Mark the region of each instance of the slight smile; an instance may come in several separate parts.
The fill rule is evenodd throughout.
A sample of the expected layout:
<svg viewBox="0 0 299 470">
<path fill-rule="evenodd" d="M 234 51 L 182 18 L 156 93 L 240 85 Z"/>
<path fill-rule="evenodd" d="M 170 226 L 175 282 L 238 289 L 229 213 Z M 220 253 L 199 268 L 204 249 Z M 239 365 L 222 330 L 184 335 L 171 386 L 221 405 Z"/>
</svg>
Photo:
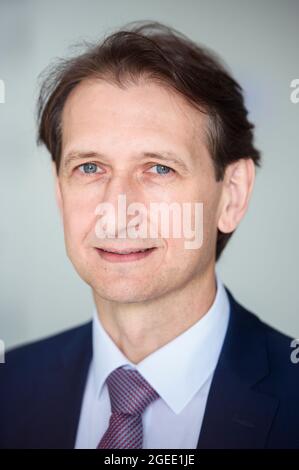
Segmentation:
<svg viewBox="0 0 299 470">
<path fill-rule="evenodd" d="M 121 250 L 96 248 L 97 252 L 98 252 L 102 259 L 112 262 L 122 262 L 135 261 L 143 259 L 149 256 L 152 252 L 158 248 L 153 246 L 152 248 L 134 249 L 125 249 Z"/>
</svg>

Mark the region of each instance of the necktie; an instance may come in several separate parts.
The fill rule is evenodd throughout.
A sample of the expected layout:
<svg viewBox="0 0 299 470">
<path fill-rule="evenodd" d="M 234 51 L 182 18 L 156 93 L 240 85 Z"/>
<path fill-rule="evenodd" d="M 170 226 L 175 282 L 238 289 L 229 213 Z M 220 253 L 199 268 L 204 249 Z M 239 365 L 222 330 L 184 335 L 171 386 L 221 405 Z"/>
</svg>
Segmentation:
<svg viewBox="0 0 299 470">
<path fill-rule="evenodd" d="M 111 372 L 106 381 L 109 391 L 111 407 L 111 414 L 108 428 L 104 434 L 97 448 L 116 449 L 134 448 L 138 449 L 142 448 L 143 438 L 142 414 L 148 405 L 160 396 L 141 375 L 137 370 L 120 367 Z"/>
</svg>

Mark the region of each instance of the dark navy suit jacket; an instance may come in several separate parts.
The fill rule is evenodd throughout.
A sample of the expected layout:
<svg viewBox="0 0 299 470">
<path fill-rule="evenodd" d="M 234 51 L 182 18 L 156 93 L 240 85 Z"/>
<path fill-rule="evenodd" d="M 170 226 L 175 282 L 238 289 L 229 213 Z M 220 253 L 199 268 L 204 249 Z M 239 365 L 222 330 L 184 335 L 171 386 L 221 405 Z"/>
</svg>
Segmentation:
<svg viewBox="0 0 299 470">
<path fill-rule="evenodd" d="M 290 346 L 291 339 L 265 324 L 238 303 L 227 288 L 231 311 L 228 329 L 211 386 L 197 448 L 250 448 L 299 448 L 299 364 L 293 364 L 290 358 L 292 350 Z M 0 364 L 0 448 L 74 448 L 82 401 L 88 370 L 92 355 L 92 323 L 80 326 L 43 340 L 17 348 L 7 353 L 5 364 Z M 201 367 L 199 357 L 197 367 Z"/>
</svg>

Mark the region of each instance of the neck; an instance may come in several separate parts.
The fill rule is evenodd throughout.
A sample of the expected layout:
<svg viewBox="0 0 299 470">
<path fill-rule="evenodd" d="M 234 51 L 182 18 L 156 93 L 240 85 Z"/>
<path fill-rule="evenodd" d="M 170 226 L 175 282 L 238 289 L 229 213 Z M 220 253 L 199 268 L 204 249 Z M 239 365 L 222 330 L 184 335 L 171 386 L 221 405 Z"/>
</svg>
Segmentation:
<svg viewBox="0 0 299 470">
<path fill-rule="evenodd" d="M 123 353 L 132 363 L 136 364 L 153 352 L 163 346 L 188 329 L 207 313 L 216 296 L 216 283 L 215 272 L 214 268 L 199 277 L 194 279 L 180 290 L 173 291 L 162 297 L 147 302 L 129 303 L 122 304 L 104 299 L 93 292 L 95 302 L 99 318 L 104 328 L 114 342 Z"/>
</svg>

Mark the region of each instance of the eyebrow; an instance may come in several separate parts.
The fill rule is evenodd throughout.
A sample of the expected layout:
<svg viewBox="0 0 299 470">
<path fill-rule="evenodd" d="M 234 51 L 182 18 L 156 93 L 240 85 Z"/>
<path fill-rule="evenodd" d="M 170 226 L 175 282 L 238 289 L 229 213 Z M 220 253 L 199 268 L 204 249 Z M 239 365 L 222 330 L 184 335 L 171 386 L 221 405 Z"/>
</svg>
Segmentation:
<svg viewBox="0 0 299 470">
<path fill-rule="evenodd" d="M 178 155 L 171 151 L 164 151 L 160 152 L 142 152 L 140 156 L 150 158 L 155 158 L 168 163 L 172 163 L 180 167 L 183 172 L 187 173 L 190 171 L 188 166 L 183 159 L 181 159 Z M 72 162 L 82 159 L 86 159 L 103 158 L 105 159 L 105 155 L 97 152 L 91 151 L 71 151 L 65 156 L 63 165 L 64 169 Z"/>
</svg>

